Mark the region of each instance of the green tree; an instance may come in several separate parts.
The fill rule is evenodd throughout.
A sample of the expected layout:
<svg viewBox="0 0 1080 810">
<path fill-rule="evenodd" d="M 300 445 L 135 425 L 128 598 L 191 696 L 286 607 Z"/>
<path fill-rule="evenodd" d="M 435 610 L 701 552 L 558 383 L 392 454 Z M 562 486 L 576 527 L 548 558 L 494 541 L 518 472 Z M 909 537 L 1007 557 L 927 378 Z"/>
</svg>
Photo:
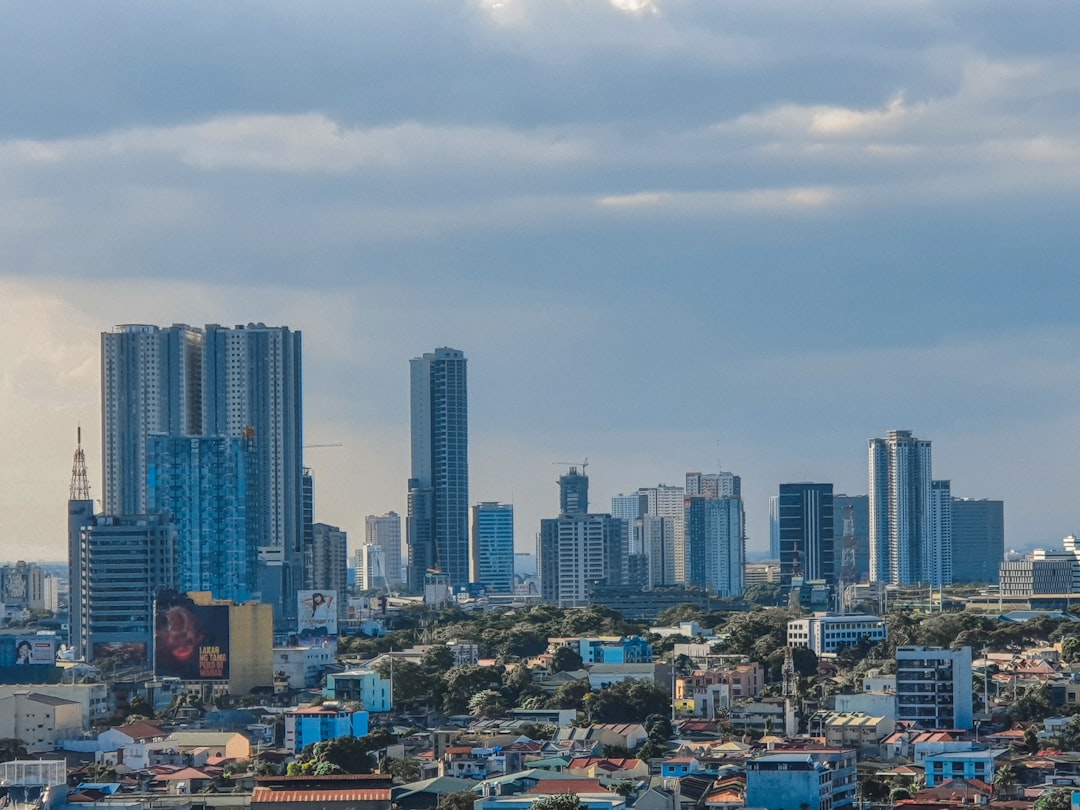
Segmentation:
<svg viewBox="0 0 1080 810">
<path fill-rule="evenodd" d="M 702 623 L 705 617 L 704 610 L 692 603 L 682 603 L 666 609 L 657 616 L 657 626 L 675 626 L 683 622 L 695 622 Z"/>
<path fill-rule="evenodd" d="M 1069 751 L 1080 751 L 1080 716 L 1074 715 L 1064 726 L 1057 736 L 1058 743 L 1062 749 Z M 1034 729 L 1034 725 L 1028 727 Z"/>
<path fill-rule="evenodd" d="M 1041 720 L 1051 715 L 1053 711 L 1049 683 L 1038 683 L 1027 687 L 1021 695 L 1015 701 L 1012 708 L 1012 713 L 1015 718 L 1021 720 Z"/>
<path fill-rule="evenodd" d="M 456 663 L 453 652 L 444 644 L 439 645 L 435 645 L 425 652 L 421 660 L 420 665 L 427 673 L 438 675 L 447 671 L 454 667 Z"/>
<path fill-rule="evenodd" d="M 587 679 L 582 679 L 566 683 L 556 690 L 551 700 L 552 708 L 582 710 L 585 696 L 589 693 L 589 683 Z"/>
<path fill-rule="evenodd" d="M 500 692 L 492 689 L 487 689 L 473 694 L 468 703 L 468 710 L 470 715 L 486 719 L 490 719 L 502 716 L 506 713 L 508 707 L 505 699 Z"/>
<path fill-rule="evenodd" d="M 477 794 L 471 791 L 467 790 L 443 795 L 438 799 L 437 810 L 473 810 L 474 804 L 477 798 Z"/>
<path fill-rule="evenodd" d="M 625 797 L 631 796 L 635 791 L 635 785 L 633 781 L 629 780 L 621 780 L 612 785 L 610 789 L 618 795 Z"/>
<path fill-rule="evenodd" d="M 477 692 L 489 689 L 497 689 L 501 686 L 503 671 L 502 667 L 483 667 L 476 665 L 460 665 L 452 668 L 442 676 L 446 691 L 443 696 L 443 710 L 450 715 L 465 713 L 468 709 L 470 699 Z"/>
<path fill-rule="evenodd" d="M 401 783 L 410 783 L 419 780 L 421 773 L 418 760 L 413 757 L 400 758 L 384 757 L 379 764 L 379 772 L 391 775 L 395 780 Z"/>
<path fill-rule="evenodd" d="M 554 673 L 568 671 L 574 671 L 581 670 L 584 666 L 582 657 L 578 652 L 568 647 L 560 647 L 555 650 L 552 657 L 551 670 Z"/>
<path fill-rule="evenodd" d="M 611 723 L 623 723 L 644 722 L 649 715 L 670 713 L 671 699 L 666 691 L 651 681 L 629 680 L 608 685 L 597 691 L 588 693 L 583 700 L 592 722 Z"/>
<path fill-rule="evenodd" d="M 1070 810 L 1071 806 L 1071 791 L 1063 788 L 1054 788 L 1043 793 L 1038 799 L 1035 804 L 1035 810 Z"/>
<path fill-rule="evenodd" d="M 569 793 L 565 794 L 544 795 L 531 805 L 531 810 L 578 810 L 581 805 L 581 802 L 576 794 Z"/>
<path fill-rule="evenodd" d="M 1016 781 L 1016 776 L 1015 772 L 1011 766 L 1006 764 L 998 767 L 994 774 L 993 785 L 996 792 L 1000 795 L 1007 795 Z"/>
</svg>

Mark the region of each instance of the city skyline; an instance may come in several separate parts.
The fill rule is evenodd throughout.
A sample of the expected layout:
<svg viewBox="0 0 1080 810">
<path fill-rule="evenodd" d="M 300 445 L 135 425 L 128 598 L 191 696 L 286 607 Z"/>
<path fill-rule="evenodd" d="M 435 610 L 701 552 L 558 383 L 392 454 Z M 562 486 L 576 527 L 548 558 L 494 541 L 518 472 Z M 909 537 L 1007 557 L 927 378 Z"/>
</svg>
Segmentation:
<svg viewBox="0 0 1080 810">
<path fill-rule="evenodd" d="M 888 2 L 811 8 L 794 4 L 527 0 L 346 8 L 314 0 L 302 9 L 245 2 L 182 11 L 122 0 L 107 10 L 30 4 L 13 8 L 0 39 L 0 65 L 21 79 L 0 89 L 0 321 L 1 505 L 13 522 L 0 540 L 0 559 L 63 559 L 65 530 L 61 515 L 74 427 L 83 424 L 94 498 L 101 497 L 98 334 L 116 323 L 279 323 L 304 332 L 305 442 L 343 445 L 304 451 L 315 478 L 316 517 L 360 537 L 365 514 L 404 513 L 409 465 L 407 359 L 434 346 L 457 346 L 470 358 L 470 501 L 514 502 L 517 549 L 530 550 L 540 518 L 550 516 L 559 461 L 589 458 L 592 502 L 662 482 L 679 486 L 687 470 L 739 470 L 751 550 L 758 554 L 768 542 L 766 502 L 781 481 L 831 481 L 835 492 L 866 493 L 865 441 L 897 426 L 935 441 L 935 467 L 955 497 L 1007 500 L 1008 546 L 1052 545 L 1078 530 L 1080 383 L 1073 261 L 1080 240 L 1070 219 L 1080 193 L 1074 88 L 1080 80 L 1080 58 L 1064 34 L 1080 9 L 1012 8 L 979 15 L 966 6 Z"/>
</svg>

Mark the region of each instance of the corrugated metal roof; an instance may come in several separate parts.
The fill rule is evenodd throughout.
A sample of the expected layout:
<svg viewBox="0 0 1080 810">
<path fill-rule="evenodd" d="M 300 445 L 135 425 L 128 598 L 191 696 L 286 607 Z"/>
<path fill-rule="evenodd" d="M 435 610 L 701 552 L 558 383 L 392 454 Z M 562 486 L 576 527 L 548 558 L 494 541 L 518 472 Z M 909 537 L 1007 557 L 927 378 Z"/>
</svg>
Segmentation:
<svg viewBox="0 0 1080 810">
<path fill-rule="evenodd" d="M 251 800 L 252 804 L 268 802 L 314 802 L 381 801 L 389 801 L 391 797 L 391 789 L 375 789 L 289 790 L 278 790 L 257 787 L 253 792 Z"/>
</svg>

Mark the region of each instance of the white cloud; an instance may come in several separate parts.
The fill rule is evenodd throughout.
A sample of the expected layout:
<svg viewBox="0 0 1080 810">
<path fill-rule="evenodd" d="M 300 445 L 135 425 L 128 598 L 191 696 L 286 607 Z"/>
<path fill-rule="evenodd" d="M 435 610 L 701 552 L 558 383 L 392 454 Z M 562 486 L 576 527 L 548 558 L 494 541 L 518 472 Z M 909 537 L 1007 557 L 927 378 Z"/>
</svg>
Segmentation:
<svg viewBox="0 0 1080 810">
<path fill-rule="evenodd" d="M 596 201 L 602 209 L 623 210 L 652 210 L 656 212 L 703 215 L 728 215 L 741 212 L 766 213 L 778 213 L 804 211 L 823 208 L 837 202 L 840 198 L 839 190 L 834 187 L 794 187 L 774 189 L 752 189 L 734 192 L 693 192 L 653 191 L 603 196 Z"/>
<path fill-rule="evenodd" d="M 233 169 L 293 173 L 345 173 L 372 167 L 395 169 L 448 162 L 455 166 L 526 163 L 545 165 L 581 162 L 592 154 L 591 144 L 553 130 L 519 131 L 504 127 L 429 125 L 412 121 L 384 127 L 348 128 L 320 113 L 296 115 L 251 115 L 222 117 L 194 124 L 157 128 L 135 128 L 83 138 L 48 141 L 18 140 L 0 144 L 0 160 L 10 166 L 105 160 L 117 162 L 155 155 L 164 156 L 201 170 L 214 171 Z"/>
</svg>

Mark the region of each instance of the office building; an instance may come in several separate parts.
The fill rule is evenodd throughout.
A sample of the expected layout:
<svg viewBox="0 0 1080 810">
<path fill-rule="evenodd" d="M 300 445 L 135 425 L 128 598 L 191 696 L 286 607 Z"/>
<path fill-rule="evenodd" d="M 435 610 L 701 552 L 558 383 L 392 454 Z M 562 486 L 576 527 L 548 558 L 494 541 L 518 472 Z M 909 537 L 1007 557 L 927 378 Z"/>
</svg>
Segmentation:
<svg viewBox="0 0 1080 810">
<path fill-rule="evenodd" d="M 924 729 L 970 729 L 973 723 L 972 652 L 970 646 L 954 650 L 912 646 L 899 646 L 896 652 L 896 676 L 897 720 L 917 724 Z"/>
<path fill-rule="evenodd" d="M 953 561 L 952 582 L 957 583 L 975 583 L 998 584 L 999 564 L 1004 558 L 1004 534 L 1003 501 L 995 500 L 959 498 L 954 497 L 952 501 L 952 555 Z"/>
<path fill-rule="evenodd" d="M 147 437 L 147 509 L 152 515 L 167 510 L 172 514 L 179 539 L 179 580 L 171 584 L 183 591 L 210 591 L 220 598 L 246 602 L 259 592 L 258 559 L 258 539 L 250 515 L 256 501 L 254 463 L 254 454 L 249 452 L 252 439 L 239 437 L 174 436 L 156 434 Z"/>
<path fill-rule="evenodd" d="M 843 648 L 857 646 L 864 642 L 875 645 L 887 639 L 887 629 L 884 620 L 879 617 L 853 614 L 845 615 L 817 614 L 808 617 L 789 620 L 787 627 L 787 646 L 811 649 L 819 658 L 823 655 L 833 655 Z"/>
<path fill-rule="evenodd" d="M 781 589 L 790 588 L 793 575 L 799 575 L 805 580 L 822 580 L 831 586 L 836 584 L 834 558 L 834 520 L 832 484 L 812 483 L 788 483 L 780 485 L 778 498 L 780 543 Z"/>
<path fill-rule="evenodd" d="M 869 582 L 869 565 L 870 561 L 869 540 L 869 500 L 867 495 L 833 494 L 834 559 L 837 581 L 854 582 Z"/>
<path fill-rule="evenodd" d="M 154 599 L 160 589 L 172 586 L 179 578 L 177 532 L 168 512 L 154 515 L 130 516 L 95 516 L 76 528 L 70 564 L 73 572 L 70 588 L 70 640 L 75 652 L 90 661 L 111 657 L 134 663 L 150 661 L 154 628 Z"/>
<path fill-rule="evenodd" d="M 472 507 L 472 581 L 484 585 L 488 591 L 498 593 L 512 593 L 514 583 L 514 513 L 512 504 L 493 502 L 482 502 Z"/>
<path fill-rule="evenodd" d="M 210 324 L 202 329 L 181 324 L 164 328 L 147 325 L 123 325 L 102 335 L 102 397 L 104 504 L 106 514 L 131 515 L 149 512 L 151 436 L 245 439 L 252 495 L 246 511 L 249 531 L 258 541 L 258 596 L 275 604 L 277 619 L 295 618 L 294 592 L 304 584 L 304 536 L 302 452 L 301 335 L 284 327 L 268 327 L 262 323 L 226 327 Z M 164 503 L 161 491 L 155 505 L 192 516 L 190 526 L 199 524 L 198 510 L 188 504 Z M 203 540 L 180 536 L 180 547 Z"/>
<path fill-rule="evenodd" d="M 462 351 L 450 348 L 441 348 L 411 360 L 411 476 L 409 481 L 407 527 L 409 558 L 409 589 L 415 592 L 423 592 L 425 576 L 428 572 L 439 572 L 448 576 L 451 587 L 466 586 L 469 577 L 468 482 L 468 428 L 466 359 Z"/>
<path fill-rule="evenodd" d="M 923 581 L 938 586 L 951 582 L 951 550 L 944 546 L 952 539 L 941 535 L 944 516 L 933 508 L 934 488 L 931 471 L 931 441 L 916 439 L 908 430 L 892 430 L 884 437 L 869 440 L 870 581 L 905 585 Z M 944 492 L 939 484 L 938 493 Z"/>
<path fill-rule="evenodd" d="M 687 580 L 690 584 L 709 589 L 722 597 L 739 597 L 743 591 L 743 581 L 745 522 L 741 497 L 724 497 L 689 496 L 684 499 L 685 517 L 685 545 L 687 569 Z"/>
<path fill-rule="evenodd" d="M 384 566 L 381 575 L 390 583 L 397 584 L 402 582 L 402 530 L 401 517 L 395 512 L 391 511 L 383 515 L 366 515 L 365 520 L 365 544 L 379 546 Z"/>
</svg>

